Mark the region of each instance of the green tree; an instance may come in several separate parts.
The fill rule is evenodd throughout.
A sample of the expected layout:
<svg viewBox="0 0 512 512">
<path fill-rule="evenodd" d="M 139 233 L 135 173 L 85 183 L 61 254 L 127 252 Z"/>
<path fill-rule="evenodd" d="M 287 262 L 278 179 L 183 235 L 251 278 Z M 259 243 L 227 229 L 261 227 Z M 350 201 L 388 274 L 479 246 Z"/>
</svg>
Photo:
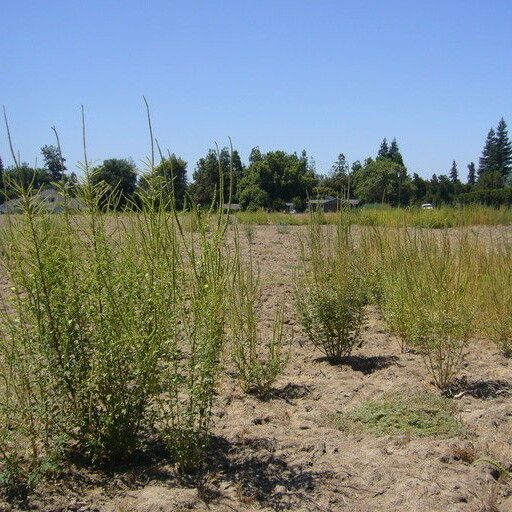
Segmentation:
<svg viewBox="0 0 512 512">
<path fill-rule="evenodd" d="M 420 204 L 424 202 L 427 192 L 428 186 L 428 182 L 416 173 L 414 173 L 411 181 L 412 193 L 413 202 L 416 204 Z"/>
<path fill-rule="evenodd" d="M 52 180 L 52 177 L 46 169 L 34 168 L 26 163 L 21 163 L 21 165 L 7 169 L 3 173 L 7 197 L 11 198 L 15 196 L 15 192 L 12 187 L 11 184 L 26 188 L 31 187 L 37 190 L 50 184 Z"/>
<path fill-rule="evenodd" d="M 412 186 L 405 167 L 395 162 L 388 159 L 379 158 L 375 161 L 368 159 L 366 164 L 362 167 L 354 172 L 352 176 L 355 195 L 365 203 L 386 203 L 395 206 L 408 204 L 411 198 Z"/>
<path fill-rule="evenodd" d="M 457 164 L 455 160 L 453 160 L 451 169 L 449 174 L 450 180 L 453 184 L 459 183 L 459 179 L 458 174 Z"/>
<path fill-rule="evenodd" d="M 119 208 L 125 206 L 134 193 L 136 188 L 137 172 L 135 165 L 130 159 L 108 159 L 103 161 L 102 165 L 95 168 L 91 174 L 91 183 L 96 184 L 103 182 L 109 185 L 110 192 L 106 193 L 103 199 L 103 206 L 107 206 Z"/>
<path fill-rule="evenodd" d="M 52 180 L 56 182 L 62 180 L 66 171 L 65 160 L 62 155 L 58 147 L 51 145 L 46 145 L 41 148 L 41 152 L 45 163 L 45 167 L 51 175 Z"/>
<path fill-rule="evenodd" d="M 428 183 L 427 190 L 427 192 L 425 196 L 425 201 L 431 203 L 435 203 L 435 199 L 437 196 L 439 185 L 439 181 L 435 172 L 432 176 L 432 177 Z"/>
<path fill-rule="evenodd" d="M 351 167 L 351 171 L 354 172 L 358 170 L 362 167 L 362 165 L 359 160 L 357 160 L 353 162 Z"/>
<path fill-rule="evenodd" d="M 260 154 L 257 158 L 252 160 L 239 184 L 239 199 L 244 208 L 262 207 L 272 209 L 280 209 L 285 202 L 291 202 L 295 197 L 304 199 L 312 192 L 318 181 L 307 155 L 303 152 L 300 158 L 295 154 L 289 154 L 282 151 L 272 151 L 265 154 Z"/>
<path fill-rule="evenodd" d="M 396 138 L 393 138 L 393 139 L 388 151 L 387 158 L 396 163 L 403 166 L 404 164 L 402 156 L 399 150 L 398 144 L 397 143 Z"/>
<path fill-rule="evenodd" d="M 512 178 L 511 174 L 512 164 L 512 144 L 508 136 L 507 126 L 505 121 L 502 116 L 497 127 L 496 134 L 496 157 L 497 161 L 496 170 L 502 173 L 505 179 Z"/>
<path fill-rule="evenodd" d="M 468 174 L 467 183 L 470 185 L 474 185 L 476 182 L 476 171 L 474 162 L 472 162 L 467 166 L 468 168 Z"/>
<path fill-rule="evenodd" d="M 195 203 L 204 206 L 209 207 L 213 202 L 218 203 L 220 200 L 220 190 L 221 174 L 223 179 L 223 200 L 226 204 L 230 195 L 230 187 L 232 193 L 231 198 L 232 202 L 236 202 L 238 198 L 238 185 L 244 170 L 238 151 L 234 150 L 232 156 L 232 174 L 230 165 L 231 159 L 229 148 L 222 148 L 218 155 L 215 150 L 210 149 L 205 157 L 202 158 L 197 162 L 196 169 L 193 174 L 193 183 L 190 188 L 191 195 Z"/>
<path fill-rule="evenodd" d="M 344 197 L 348 194 L 349 166 L 345 156 L 341 153 L 334 164 L 332 165 L 330 174 L 322 179 L 320 182 L 320 188 L 324 188 L 329 190 L 329 192 L 339 196 Z M 326 195 L 325 193 L 320 195 Z"/>
<path fill-rule="evenodd" d="M 380 146 L 378 153 L 377 158 L 384 159 L 388 158 L 389 152 L 389 148 L 386 137 L 384 138 Z"/>
<path fill-rule="evenodd" d="M 270 203 L 269 194 L 261 188 L 257 173 L 251 173 L 244 177 L 240 185 L 239 200 L 244 209 L 251 211 L 255 211 L 261 208 L 267 207 Z"/>
<path fill-rule="evenodd" d="M 140 184 L 142 188 L 146 188 L 150 181 L 154 179 L 158 180 L 162 187 L 166 202 L 168 202 L 174 192 L 175 204 L 177 208 L 183 208 L 185 201 L 185 196 L 187 188 L 187 162 L 173 153 L 167 158 L 163 159 L 158 166 L 155 167 L 152 173 L 147 173 L 141 177 Z"/>
<path fill-rule="evenodd" d="M 479 160 L 479 164 L 478 173 L 479 178 L 485 173 L 490 171 L 494 171 L 498 169 L 497 141 L 496 134 L 493 128 L 491 128 L 488 133 L 482 153 L 482 155 Z"/>
<path fill-rule="evenodd" d="M 503 175 L 500 171 L 496 170 L 494 171 L 487 171 L 480 175 L 478 181 L 478 188 L 490 190 L 491 189 L 496 189 L 504 187 L 505 183 L 505 179 Z"/>
<path fill-rule="evenodd" d="M 450 204 L 453 200 L 455 192 L 455 185 L 448 176 L 444 175 L 440 175 L 438 178 L 438 183 L 437 192 L 434 198 L 434 203 L 439 205 L 440 204 Z"/>
<path fill-rule="evenodd" d="M 340 153 L 335 163 L 332 165 L 331 170 L 331 174 L 335 176 L 339 176 L 344 177 L 347 175 L 349 167 L 348 163 L 344 154 Z"/>
<path fill-rule="evenodd" d="M 249 163 L 254 163 L 263 159 L 262 154 L 259 147 L 253 147 L 251 151 L 249 157 Z"/>
</svg>

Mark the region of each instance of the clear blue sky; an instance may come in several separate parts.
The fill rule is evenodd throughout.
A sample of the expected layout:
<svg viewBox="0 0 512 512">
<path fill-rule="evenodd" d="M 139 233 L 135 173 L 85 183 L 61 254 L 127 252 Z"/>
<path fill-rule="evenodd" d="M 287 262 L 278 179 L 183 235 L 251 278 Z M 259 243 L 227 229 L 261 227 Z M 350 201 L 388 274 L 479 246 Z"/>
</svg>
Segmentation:
<svg viewBox="0 0 512 512">
<path fill-rule="evenodd" d="M 448 171 L 455 158 L 464 177 L 468 161 L 477 161 L 488 129 L 504 116 L 512 131 L 512 1 L 459 0 L 415 1 L 232 0 L 228 1 L 15 1 L 0 0 L 2 24 L 0 32 L 0 103 L 6 104 L 14 140 L 23 160 L 33 164 L 41 145 L 54 142 L 50 126 L 56 124 L 70 170 L 81 158 L 80 103 L 85 104 L 89 138 L 89 157 L 96 160 L 112 157 L 132 157 L 138 166 L 150 150 L 141 95 L 145 94 L 151 103 L 155 133 L 160 143 L 188 160 L 190 174 L 199 158 L 217 141 L 222 146 L 230 135 L 245 162 L 251 147 L 299 151 L 305 148 L 316 161 L 318 171 L 328 171 L 337 154 L 343 151 L 351 162 L 375 154 L 383 137 L 397 137 L 409 171 L 426 175 Z M 4 128 L 0 126 L 0 154 L 7 164 L 11 163 Z"/>
</svg>

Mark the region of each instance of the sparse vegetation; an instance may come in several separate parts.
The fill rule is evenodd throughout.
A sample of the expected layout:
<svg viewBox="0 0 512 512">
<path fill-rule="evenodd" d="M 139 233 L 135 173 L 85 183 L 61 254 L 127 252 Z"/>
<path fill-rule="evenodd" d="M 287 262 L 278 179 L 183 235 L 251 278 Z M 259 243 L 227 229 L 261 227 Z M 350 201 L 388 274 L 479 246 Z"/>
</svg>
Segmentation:
<svg viewBox="0 0 512 512">
<path fill-rule="evenodd" d="M 61 149 L 47 149 L 61 199 L 58 210 L 48 209 L 38 185 L 28 179 L 17 184 L 8 180 L 10 192 L 17 196 L 16 209 L 5 216 L 1 228 L 0 265 L 9 287 L 2 292 L 0 362 L 0 492 L 12 500 L 26 497 L 50 472 L 56 474 L 77 456 L 88 469 L 129 461 L 158 443 L 161 454 L 179 472 L 189 472 L 201 466 L 210 441 L 218 381 L 234 377 L 241 390 L 264 399 L 290 401 L 306 397 L 311 388 L 290 382 L 280 389 L 275 382 L 287 371 L 289 333 L 285 331 L 284 305 L 269 308 L 268 295 L 262 300 L 258 269 L 274 257 L 262 252 L 264 229 L 255 226 L 275 222 L 273 246 L 276 253 L 297 237 L 283 236 L 296 224 L 300 240 L 299 267 L 289 261 L 286 275 L 272 274 L 272 284 L 289 292 L 290 275 L 294 272 L 294 300 L 304 335 L 332 363 L 346 365 L 342 370 L 360 372 L 367 378 L 390 367 L 390 378 L 403 370 L 397 355 L 364 355 L 365 320 L 380 311 L 388 330 L 399 336 L 403 359 L 422 360 L 427 371 L 444 396 L 425 391 L 395 392 L 357 404 L 352 410 L 331 416 L 336 426 L 346 432 L 372 436 L 397 435 L 445 439 L 465 435 L 453 398 L 500 396 L 509 392 L 507 380 L 482 381 L 459 375 L 473 335 L 493 339 L 503 354 L 510 357 L 512 300 L 511 252 L 507 238 L 483 241 L 466 227 L 476 224 L 508 224 L 511 212 L 477 206 L 431 210 L 380 207 L 300 214 L 257 211 L 227 214 L 234 189 L 223 181 L 232 175 L 233 154 L 218 151 L 216 172 L 211 152 L 201 171 L 204 187 L 194 190 L 199 197 L 209 194 L 206 184 L 215 175 L 221 181 L 209 208 L 196 206 L 185 190 L 185 162 L 171 153 L 155 167 L 153 154 L 148 172 L 134 192 L 134 166 L 126 160 L 107 161 L 100 170 L 91 170 L 86 161 L 84 181 L 65 179 Z M 299 164 L 296 172 L 311 176 L 307 157 L 288 159 Z M 247 194 L 251 184 L 240 179 L 241 167 L 237 166 L 238 193 Z M 255 426 L 272 421 L 270 414 L 252 419 Z M 474 455 L 460 450 L 458 460 L 470 460 Z M 282 201 L 276 195 L 271 208 L 282 209 Z M 253 171 L 262 173 L 266 166 L 254 163 Z M 236 372 L 221 372 L 224 362 Z M 383 159 L 373 167 L 386 171 Z M 118 183 L 118 174 L 125 174 L 126 182 Z M 508 466 L 500 466 L 500 474 L 507 475 Z M 348 188 L 349 180 L 342 176 L 339 181 Z M 240 230 L 249 243 L 240 243 Z M 297 196 L 293 204 L 305 206 Z"/>
<path fill-rule="evenodd" d="M 277 310 L 273 323 L 272 335 L 266 346 L 261 338 L 257 314 L 258 306 L 260 302 L 259 279 L 253 268 L 252 257 L 246 266 L 240 261 L 239 252 L 237 243 L 237 255 L 232 277 L 229 313 L 230 317 L 229 321 L 232 359 L 237 371 L 237 376 L 243 391 L 263 397 L 268 394 L 272 386 L 282 371 L 287 359 L 287 354 L 283 353 L 283 313 L 282 308 Z"/>
<path fill-rule="evenodd" d="M 284 512 L 395 511 L 512 512 L 512 191 L 511 82 L 512 2 L 363 2 L 351 0 L 323 2 L 22 2 L 2 2 L 0 148 L 0 512 Z"/>
<path fill-rule="evenodd" d="M 333 420 L 337 427 L 350 433 L 366 432 L 376 436 L 395 435 L 410 435 L 414 437 L 427 437 L 448 438 L 460 435 L 464 430 L 456 418 L 456 405 L 448 399 L 426 392 L 415 394 L 404 394 L 398 391 L 388 394 L 376 400 L 368 400 L 349 413 L 336 415 Z"/>
<path fill-rule="evenodd" d="M 511 247 L 508 242 L 504 242 L 494 251 L 486 251 L 480 250 L 478 254 L 481 260 L 482 273 L 481 278 L 479 323 L 481 327 L 482 334 L 486 335 L 495 342 L 503 354 L 508 357 L 512 357 L 512 254 Z"/>
<path fill-rule="evenodd" d="M 481 225 L 495 226 L 512 224 L 512 211 L 507 207 L 494 208 L 480 205 L 469 205 L 459 208 L 444 206 L 430 210 L 425 210 L 415 207 L 394 208 L 379 205 L 372 208 L 366 207 L 344 210 L 348 222 L 356 225 L 382 227 L 412 227 L 419 228 L 440 229 Z M 309 221 L 309 213 L 300 213 L 294 214 L 274 212 L 268 212 L 263 210 L 243 211 L 235 214 L 239 222 L 243 224 L 270 225 L 288 224 L 293 225 L 307 225 Z M 337 213 L 326 213 L 319 215 L 319 223 L 337 225 Z"/>
</svg>

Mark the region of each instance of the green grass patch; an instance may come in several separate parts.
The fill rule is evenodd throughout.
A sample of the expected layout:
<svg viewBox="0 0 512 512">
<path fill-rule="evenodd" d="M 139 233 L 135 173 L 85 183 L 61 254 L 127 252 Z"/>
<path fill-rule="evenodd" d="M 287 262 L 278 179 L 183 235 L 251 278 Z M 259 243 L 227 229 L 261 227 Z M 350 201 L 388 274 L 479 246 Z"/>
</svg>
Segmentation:
<svg viewBox="0 0 512 512">
<path fill-rule="evenodd" d="M 426 392 L 409 395 L 399 394 L 388 394 L 377 400 L 368 400 L 349 413 L 345 414 L 337 414 L 334 418 L 334 422 L 337 428 L 352 433 L 363 431 L 378 436 L 402 434 L 409 434 L 415 437 L 425 437 L 448 438 L 463 434 L 463 428 L 455 416 L 457 410 L 455 405 L 451 400 Z"/>
<path fill-rule="evenodd" d="M 368 205 L 363 207 L 344 211 L 343 214 L 349 223 L 366 226 L 401 227 L 410 227 L 438 229 L 478 225 L 512 225 L 512 209 L 504 206 L 499 208 L 477 205 L 469 205 L 462 207 L 443 206 L 432 210 L 426 210 L 416 207 L 395 208 L 380 205 L 372 207 Z M 252 212 L 247 211 L 237 212 L 235 216 L 241 224 L 272 225 L 284 224 L 289 225 L 307 225 L 310 217 L 309 213 L 292 214 L 280 212 L 267 212 L 263 209 Z M 337 214 L 330 212 L 322 213 L 319 220 L 321 224 L 337 224 Z"/>
</svg>

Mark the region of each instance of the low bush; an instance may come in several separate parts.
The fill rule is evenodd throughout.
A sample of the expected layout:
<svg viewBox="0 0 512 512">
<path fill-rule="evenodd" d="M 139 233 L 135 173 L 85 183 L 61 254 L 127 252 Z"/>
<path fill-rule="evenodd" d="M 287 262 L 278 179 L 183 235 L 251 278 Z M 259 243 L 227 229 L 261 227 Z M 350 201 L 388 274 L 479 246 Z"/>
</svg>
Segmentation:
<svg viewBox="0 0 512 512">
<path fill-rule="evenodd" d="M 365 317 L 364 307 L 366 303 L 367 295 L 357 255 L 350 232 L 350 226 L 345 223 L 341 215 L 334 237 L 324 236 L 321 226 L 315 215 L 312 215 L 308 235 L 303 244 L 302 255 L 302 268 L 296 282 L 295 293 L 297 309 L 304 329 L 310 341 L 324 353 L 331 362 L 338 362 L 345 356 L 350 354 L 353 348 L 362 344 L 360 333 Z"/>
<path fill-rule="evenodd" d="M 251 223 L 247 223 L 242 225 L 243 230 L 246 238 L 249 244 L 253 244 L 255 241 L 256 234 L 256 230 L 255 225 Z"/>
<path fill-rule="evenodd" d="M 472 271 L 471 256 L 471 247 L 466 237 L 462 236 L 453 240 L 445 233 L 439 243 L 427 237 L 422 239 L 419 248 L 417 269 L 414 275 L 412 294 L 412 307 L 415 312 L 411 317 L 409 336 L 412 344 L 421 354 L 436 386 L 442 390 L 446 389 L 459 371 L 462 364 L 469 337 L 472 333 L 475 310 L 475 277 Z"/>
<path fill-rule="evenodd" d="M 380 271 L 380 291 L 379 302 L 383 316 L 390 330 L 398 336 L 401 351 L 405 352 L 409 348 L 410 342 L 409 336 L 411 324 L 416 313 L 416 305 L 414 301 L 414 275 L 417 270 L 416 265 L 416 247 L 407 237 L 404 244 L 404 238 L 399 235 L 394 235 L 387 234 L 385 241 L 380 244 L 381 252 L 378 267 Z"/>
<path fill-rule="evenodd" d="M 290 225 L 287 221 L 283 220 L 281 220 L 277 222 L 276 229 L 278 234 L 288 234 L 290 231 Z"/>
</svg>

